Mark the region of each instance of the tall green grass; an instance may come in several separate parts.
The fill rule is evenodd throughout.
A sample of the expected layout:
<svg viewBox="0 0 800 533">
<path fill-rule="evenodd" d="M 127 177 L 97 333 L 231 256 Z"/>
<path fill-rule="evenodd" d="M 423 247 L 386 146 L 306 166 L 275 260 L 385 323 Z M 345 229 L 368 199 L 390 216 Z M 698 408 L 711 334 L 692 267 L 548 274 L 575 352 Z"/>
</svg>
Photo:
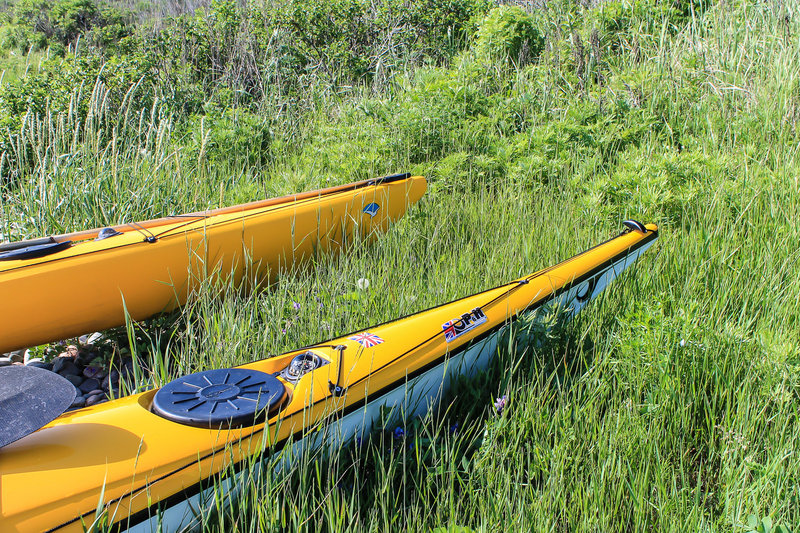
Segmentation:
<svg viewBox="0 0 800 533">
<path fill-rule="evenodd" d="M 15 143 L 16 185 L 3 189 L 0 222 L 4 236 L 31 236 L 197 209 L 402 170 L 426 174 L 432 183 L 421 203 L 373 245 L 356 245 L 340 257 L 318 257 L 309 268 L 285 274 L 274 287 L 256 293 L 207 287 L 181 313 L 133 327 L 144 385 L 161 383 L 189 371 L 234 365 L 326 339 L 476 292 L 566 258 L 618 232 L 623 217 L 661 224 L 661 239 L 635 268 L 573 322 L 538 343 L 521 326 L 500 349 L 495 364 L 484 374 L 460 380 L 438 413 L 405 423 L 405 437 L 394 439 L 393 426 L 327 456 L 309 456 L 278 473 L 269 467 L 205 522 L 207 530 L 456 530 L 461 526 L 477 531 L 750 531 L 750 515 L 800 528 L 800 461 L 797 457 L 800 397 L 800 282 L 796 272 L 800 234 L 797 160 L 800 70 L 796 5 L 728 2 L 689 12 L 679 25 L 664 15 L 661 4 L 609 3 L 587 8 L 557 3 L 532 15 L 546 42 L 540 58 L 527 64 L 483 59 L 473 47 L 446 66 L 411 70 L 381 92 L 356 87 L 345 98 L 324 97 L 272 131 L 266 163 L 205 164 L 178 117 L 102 106 L 103 87 L 87 88 L 75 98 L 90 98 L 91 116 L 56 113 L 27 117 Z M 502 416 L 493 415 L 492 401 L 507 393 L 511 404 Z M 111 113 L 125 118 L 107 129 L 96 125 Z"/>
</svg>

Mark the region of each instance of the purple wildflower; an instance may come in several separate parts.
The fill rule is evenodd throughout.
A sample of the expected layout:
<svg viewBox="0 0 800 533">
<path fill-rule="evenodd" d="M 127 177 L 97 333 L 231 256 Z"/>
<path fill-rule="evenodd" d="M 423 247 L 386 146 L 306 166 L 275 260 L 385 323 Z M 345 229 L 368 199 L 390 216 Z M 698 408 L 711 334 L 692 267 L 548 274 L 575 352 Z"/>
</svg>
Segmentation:
<svg viewBox="0 0 800 533">
<path fill-rule="evenodd" d="M 460 423 L 456 422 L 450 426 L 449 431 L 451 435 L 454 435 L 458 433 L 459 428 L 459 424 Z"/>
<path fill-rule="evenodd" d="M 495 400 L 494 406 L 497 416 L 501 416 L 504 410 L 507 406 L 509 401 L 508 395 L 505 394 Z"/>
<path fill-rule="evenodd" d="M 394 439 L 398 440 L 403 438 L 405 436 L 405 432 L 403 428 L 398 426 L 394 431 L 393 434 Z"/>
<path fill-rule="evenodd" d="M 301 307 L 301 304 L 298 302 L 293 302 L 293 304 L 292 304 L 295 311 L 300 311 Z"/>
</svg>

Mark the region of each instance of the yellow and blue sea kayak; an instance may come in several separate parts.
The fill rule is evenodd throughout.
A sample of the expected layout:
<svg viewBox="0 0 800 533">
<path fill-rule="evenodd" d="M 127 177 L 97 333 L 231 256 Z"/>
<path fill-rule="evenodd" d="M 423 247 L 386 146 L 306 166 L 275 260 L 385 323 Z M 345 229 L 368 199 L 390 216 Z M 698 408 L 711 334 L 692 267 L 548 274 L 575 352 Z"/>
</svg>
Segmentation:
<svg viewBox="0 0 800 533">
<path fill-rule="evenodd" d="M 193 289 L 210 275 L 241 279 L 248 268 L 254 276 L 271 280 L 280 269 L 290 268 L 318 253 L 337 250 L 351 238 L 370 239 L 403 216 L 408 208 L 419 200 L 426 190 L 425 178 L 402 174 L 231 207 L 34 240 L 0 245 L 0 294 L 4 302 L 13 304 L 0 306 L 0 353 L 75 336 L 124 324 L 126 308 L 133 320 L 141 320 L 183 304 Z"/>
<path fill-rule="evenodd" d="M 486 366 L 495 352 L 501 332 L 517 319 L 554 303 L 567 313 L 577 313 L 657 240 L 657 226 L 627 221 L 625 232 L 562 263 L 480 293 L 368 329 L 235 368 L 201 372 L 184 377 L 157 389 L 64 414 L 44 427 L 0 449 L 0 532 L 83 531 L 96 521 L 98 508 L 117 529 L 133 531 L 176 531 L 192 524 L 199 510 L 213 504 L 215 491 L 235 493 L 243 469 L 255 458 L 281 451 L 290 458 L 308 447 L 329 446 L 365 433 L 380 420 L 380 413 L 395 410 L 410 415 L 427 409 L 447 388 L 452 375 L 468 375 Z"/>
</svg>

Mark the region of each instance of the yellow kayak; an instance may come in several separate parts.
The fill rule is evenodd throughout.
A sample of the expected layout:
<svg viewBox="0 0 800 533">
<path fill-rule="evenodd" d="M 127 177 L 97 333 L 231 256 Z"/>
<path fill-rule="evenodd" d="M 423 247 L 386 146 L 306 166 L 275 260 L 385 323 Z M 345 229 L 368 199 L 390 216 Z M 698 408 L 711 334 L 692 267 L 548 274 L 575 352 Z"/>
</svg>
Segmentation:
<svg viewBox="0 0 800 533">
<path fill-rule="evenodd" d="M 46 426 L 0 449 L 0 531 L 82 531 L 95 522 L 97 509 L 103 509 L 104 520 L 122 530 L 149 531 L 160 524 L 163 531 L 175 531 L 192 524 L 198 511 L 213 504 L 212 479 L 217 481 L 216 491 L 235 493 L 241 473 L 250 459 L 281 451 L 290 460 L 307 447 L 330 446 L 368 431 L 381 412 L 419 413 L 437 400 L 455 374 L 469 374 L 485 366 L 495 352 L 500 334 L 515 319 L 554 303 L 569 313 L 577 313 L 657 240 L 657 227 L 629 221 L 625 232 L 562 263 L 483 292 L 406 317 L 291 352 L 230 369 L 205 371 L 181 378 L 157 389 L 64 414 Z"/>
<path fill-rule="evenodd" d="M 28 241 L 0 245 L 0 293 L 5 301 L 14 304 L 0 306 L 0 353 L 125 324 L 125 308 L 134 320 L 141 320 L 183 304 L 194 287 L 210 275 L 241 279 L 250 267 L 258 276 L 270 279 L 282 268 L 290 268 L 318 253 L 335 250 L 351 238 L 370 238 L 404 215 L 407 209 L 418 201 L 426 190 L 426 179 L 403 174 L 231 207 Z"/>
</svg>

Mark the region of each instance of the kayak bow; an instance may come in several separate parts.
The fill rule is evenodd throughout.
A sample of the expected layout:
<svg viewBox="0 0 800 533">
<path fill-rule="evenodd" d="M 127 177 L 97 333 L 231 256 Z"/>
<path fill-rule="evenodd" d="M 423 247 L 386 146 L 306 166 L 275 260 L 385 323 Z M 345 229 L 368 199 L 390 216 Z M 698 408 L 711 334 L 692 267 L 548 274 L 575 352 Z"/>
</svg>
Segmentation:
<svg viewBox="0 0 800 533">
<path fill-rule="evenodd" d="M 206 371 L 181 378 L 161 388 L 65 414 L 40 430 L 0 449 L 0 531 L 81 531 L 95 520 L 96 509 L 104 509 L 110 522 L 120 529 L 146 532 L 161 526 L 164 531 L 174 531 L 192 523 L 199 509 L 213 501 L 213 480 L 244 467 L 251 458 L 278 451 L 291 441 L 290 453 L 327 442 L 332 445 L 368 431 L 382 408 L 401 410 L 408 415 L 423 411 L 436 401 L 454 374 L 469 374 L 486 365 L 495 351 L 502 331 L 515 319 L 548 305 L 557 304 L 570 313 L 577 313 L 647 249 L 657 239 L 657 226 L 628 223 L 624 233 L 557 265 L 469 297 L 326 342 L 231 369 Z M 221 480 L 222 490 L 235 491 L 238 473 Z"/>
<path fill-rule="evenodd" d="M 382 178 L 220 209 L 33 240 L 0 245 L 0 293 L 9 305 L 0 306 L 0 353 L 125 324 L 125 310 L 138 321 L 183 304 L 193 289 L 209 276 L 231 277 L 238 282 L 247 271 L 271 280 L 280 268 L 290 268 L 308 259 L 315 253 L 337 250 L 352 237 L 370 239 L 401 217 L 425 193 L 426 181 L 422 177 L 400 174 Z"/>
</svg>

